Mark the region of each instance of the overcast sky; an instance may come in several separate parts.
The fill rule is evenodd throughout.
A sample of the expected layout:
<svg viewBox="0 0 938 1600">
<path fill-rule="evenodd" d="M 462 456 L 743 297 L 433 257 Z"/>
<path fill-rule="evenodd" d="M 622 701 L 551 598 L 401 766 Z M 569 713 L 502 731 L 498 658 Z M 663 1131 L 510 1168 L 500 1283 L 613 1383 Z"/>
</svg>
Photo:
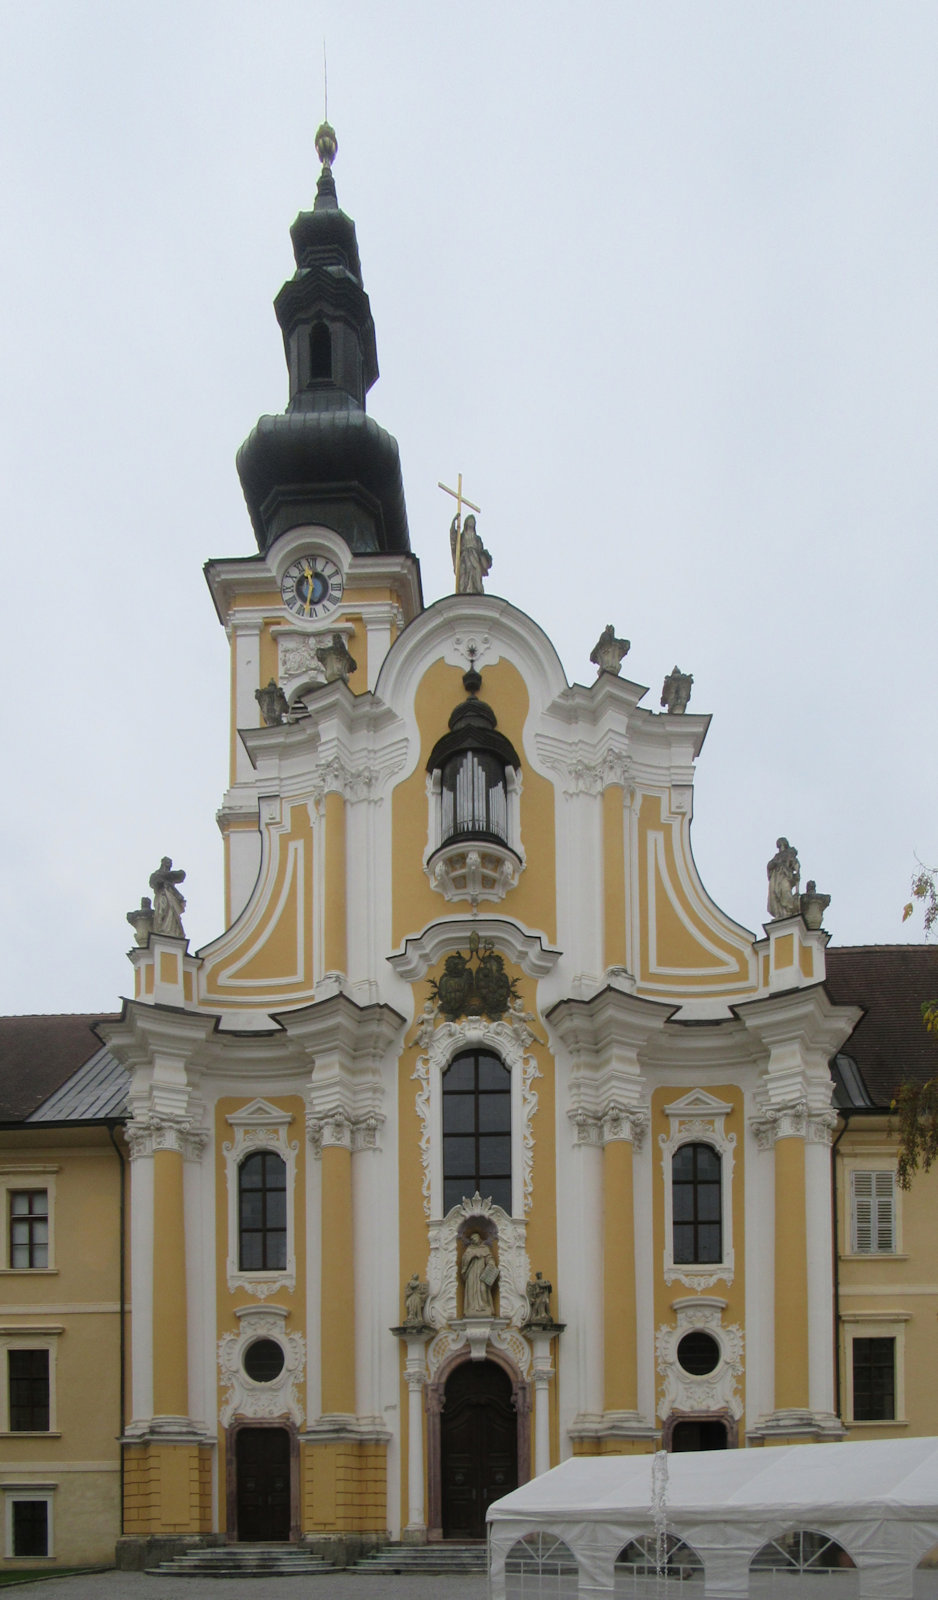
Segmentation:
<svg viewBox="0 0 938 1600">
<path fill-rule="evenodd" d="M 676 664 L 695 675 L 691 709 L 714 715 L 698 768 L 693 849 L 705 885 L 728 914 L 756 930 L 765 918 L 766 863 L 784 832 L 832 903 L 826 922 L 837 943 L 891 942 L 919 935 L 898 921 L 915 858 L 938 860 L 935 645 L 938 347 L 938 6 L 893 0 L 491 4 L 162 2 L 158 5 L 2 0 L 0 50 L 3 246 L 0 256 L 0 485 L 4 538 L 3 940 L 0 1007 L 7 1011 L 112 1009 L 131 984 L 126 916 L 164 852 L 187 871 L 187 930 L 194 948 L 222 931 L 222 850 L 213 816 L 226 786 L 227 646 L 201 575 L 204 560 L 255 549 L 233 455 L 260 414 L 284 409 L 287 377 L 271 301 L 293 266 L 287 227 L 315 194 L 325 32 L 339 202 L 355 218 L 383 373 L 368 408 L 400 441 L 411 533 L 428 602 L 451 589 L 449 503 L 435 485 L 462 472 L 495 564 L 487 587 L 528 611 L 555 641 L 570 681 L 591 682 L 590 650 L 608 620 L 633 643 L 623 668 L 657 709 L 663 676 Z"/>
</svg>

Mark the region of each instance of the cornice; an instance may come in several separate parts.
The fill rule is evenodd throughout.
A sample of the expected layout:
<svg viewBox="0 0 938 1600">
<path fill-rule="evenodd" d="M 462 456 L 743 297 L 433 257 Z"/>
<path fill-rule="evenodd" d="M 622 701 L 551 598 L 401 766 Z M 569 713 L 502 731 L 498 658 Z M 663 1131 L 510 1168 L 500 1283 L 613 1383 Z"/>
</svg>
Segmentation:
<svg viewBox="0 0 938 1600">
<path fill-rule="evenodd" d="M 731 1007 L 734 1014 L 770 1054 L 797 1043 L 803 1052 L 821 1057 L 825 1063 L 836 1053 L 861 1019 L 863 1012 L 859 1006 L 834 1005 L 822 984 L 738 1003 Z"/>
<path fill-rule="evenodd" d="M 420 981 L 429 969 L 447 954 L 465 948 L 471 933 L 475 932 L 483 942 L 490 941 L 497 951 L 520 967 L 526 975 L 540 978 L 552 971 L 563 952 L 546 944 L 540 934 L 533 933 L 510 919 L 491 916 L 462 916 L 439 920 L 427 925 L 420 933 L 405 940 L 401 948 L 386 958 L 397 975 L 408 982 Z"/>
<path fill-rule="evenodd" d="M 580 1058 L 604 1054 L 611 1048 L 639 1051 L 662 1029 L 678 1008 L 674 1005 L 642 998 L 613 985 L 606 985 L 588 999 L 567 997 L 555 1003 L 545 1014 L 545 1021 L 569 1050 Z"/>
</svg>

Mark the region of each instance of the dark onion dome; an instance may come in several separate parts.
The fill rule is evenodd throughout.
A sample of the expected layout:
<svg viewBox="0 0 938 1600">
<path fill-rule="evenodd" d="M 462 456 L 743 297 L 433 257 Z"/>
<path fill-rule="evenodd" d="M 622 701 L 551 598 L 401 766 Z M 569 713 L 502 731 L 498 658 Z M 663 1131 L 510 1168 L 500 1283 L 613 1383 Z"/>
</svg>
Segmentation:
<svg viewBox="0 0 938 1600">
<path fill-rule="evenodd" d="M 482 682 L 481 676 L 473 667 L 462 677 L 468 698 L 454 709 L 448 720 L 449 732 L 441 737 L 434 746 L 427 763 L 427 772 L 442 769 L 454 755 L 467 750 L 485 751 L 495 755 L 504 766 L 520 770 L 521 763 L 511 743 L 497 728 L 497 719 L 491 707 L 477 698 Z"/>
<path fill-rule="evenodd" d="M 262 417 L 237 454 L 237 469 L 261 552 L 286 530 L 306 522 L 319 522 L 336 530 L 354 552 L 409 552 L 410 544 L 398 449 L 395 439 L 366 415 L 365 397 L 378 376 L 375 332 L 368 297 L 364 290 L 354 222 L 339 209 L 331 166 L 338 146 L 333 129 L 324 123 L 316 135 L 316 147 L 323 164 L 312 211 L 299 214 L 290 230 L 297 270 L 273 302 L 283 335 L 289 380 L 289 401 L 285 414 Z"/>
</svg>

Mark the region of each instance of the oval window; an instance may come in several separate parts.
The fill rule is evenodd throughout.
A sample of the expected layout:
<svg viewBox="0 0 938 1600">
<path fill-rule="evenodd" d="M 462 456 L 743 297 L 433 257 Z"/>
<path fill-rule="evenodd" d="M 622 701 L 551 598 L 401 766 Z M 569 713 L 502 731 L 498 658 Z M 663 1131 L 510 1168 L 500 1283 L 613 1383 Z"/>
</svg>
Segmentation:
<svg viewBox="0 0 938 1600">
<path fill-rule="evenodd" d="M 243 1358 L 243 1366 L 247 1376 L 256 1382 L 263 1383 L 274 1381 L 281 1373 L 285 1363 L 284 1353 L 280 1345 L 271 1339 L 258 1339 L 248 1346 Z"/>
<path fill-rule="evenodd" d="M 717 1341 L 709 1334 L 701 1330 L 695 1330 L 682 1337 L 677 1346 L 677 1358 L 684 1371 L 692 1375 L 705 1375 L 713 1372 L 721 1360 L 721 1350 Z"/>
</svg>

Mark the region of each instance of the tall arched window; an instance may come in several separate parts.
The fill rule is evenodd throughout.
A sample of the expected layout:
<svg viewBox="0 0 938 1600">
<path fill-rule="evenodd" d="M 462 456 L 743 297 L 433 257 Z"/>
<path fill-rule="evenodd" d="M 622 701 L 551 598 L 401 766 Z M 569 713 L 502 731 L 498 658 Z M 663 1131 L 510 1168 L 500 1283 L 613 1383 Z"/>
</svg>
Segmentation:
<svg viewBox="0 0 938 1600">
<path fill-rule="evenodd" d="M 455 1057 L 442 1077 L 443 1137 L 443 1214 L 465 1197 L 472 1197 L 477 1191 L 511 1213 L 511 1074 L 498 1057 L 485 1051 L 469 1051 Z"/>
<path fill-rule="evenodd" d="M 720 1155 L 708 1144 L 694 1143 L 679 1146 L 672 1158 L 673 1254 L 675 1264 L 720 1262 L 722 1258 L 722 1164 Z"/>
<path fill-rule="evenodd" d="M 239 1271 L 283 1270 L 286 1264 L 286 1165 L 280 1156 L 270 1151 L 256 1151 L 245 1158 L 238 1170 L 239 1232 Z"/>
</svg>

